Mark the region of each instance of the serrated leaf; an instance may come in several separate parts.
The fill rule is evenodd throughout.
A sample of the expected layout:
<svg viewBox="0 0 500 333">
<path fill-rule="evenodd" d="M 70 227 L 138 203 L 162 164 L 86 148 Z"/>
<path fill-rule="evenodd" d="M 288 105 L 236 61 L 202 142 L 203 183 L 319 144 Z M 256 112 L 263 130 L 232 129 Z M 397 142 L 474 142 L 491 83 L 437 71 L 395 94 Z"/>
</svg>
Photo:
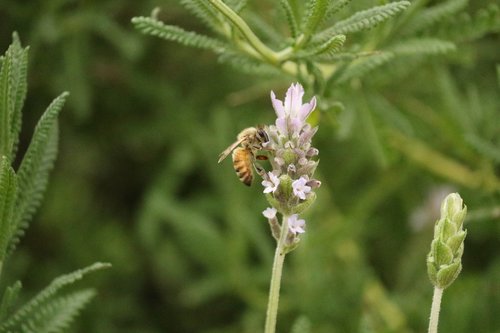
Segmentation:
<svg viewBox="0 0 500 333">
<path fill-rule="evenodd" d="M 17 299 L 19 293 L 22 287 L 22 285 L 20 281 L 16 281 L 12 286 L 7 287 L 2 297 L 2 301 L 0 307 L 0 322 L 4 322 L 6 317 L 9 313 L 14 303 Z"/>
<path fill-rule="evenodd" d="M 40 309 L 40 307 L 54 300 L 57 293 L 64 287 L 70 285 L 83 278 L 87 274 L 102 269 L 110 267 L 112 265 L 105 263 L 96 263 L 87 267 L 59 277 L 53 280 L 51 284 L 41 291 L 36 296 L 23 306 L 5 321 L 0 326 L 0 333 L 6 332 L 10 332 L 13 327 L 17 327 L 25 322 L 26 318 L 30 318 L 32 314 Z"/>
<path fill-rule="evenodd" d="M 13 36 L 14 42 L 17 46 L 13 64 L 11 81 L 12 87 L 13 109 L 10 118 L 10 128 L 11 132 L 10 135 L 12 139 L 10 156 L 13 159 L 17 151 L 17 147 L 19 140 L 19 134 L 21 129 L 22 119 L 21 111 L 27 94 L 27 77 L 28 55 L 28 47 L 23 49 L 21 46 L 19 39 L 15 32 Z"/>
<path fill-rule="evenodd" d="M 411 39 L 400 42 L 392 46 L 389 50 L 393 52 L 398 55 L 413 55 L 424 54 L 429 55 L 442 54 L 457 50 L 455 44 L 449 41 L 442 40 L 434 38 L 414 38 L 416 39 Z"/>
<path fill-rule="evenodd" d="M 68 295 L 55 298 L 48 303 L 42 305 L 34 311 L 26 318 L 26 322 L 22 324 L 22 331 L 26 332 L 49 333 L 56 333 L 61 332 L 67 328 L 79 313 L 90 301 L 96 294 L 95 290 L 90 289 L 74 292 Z"/>
<path fill-rule="evenodd" d="M 291 36 L 294 38 L 296 38 L 298 34 L 298 26 L 296 17 L 289 0 L 280 0 L 280 4 L 283 9 L 284 10 Z"/>
<path fill-rule="evenodd" d="M 194 32 L 186 31 L 176 26 L 166 25 L 162 22 L 150 17 L 135 17 L 131 20 L 135 27 L 143 33 L 146 34 L 159 37 L 166 40 L 174 41 L 187 46 L 209 49 L 217 53 L 222 53 L 226 48 L 225 44 L 219 40 L 198 34 Z"/>
<path fill-rule="evenodd" d="M 307 13 L 304 19 L 303 26 L 303 31 L 304 35 L 309 36 L 315 32 L 320 24 L 323 20 L 327 11 L 329 2 L 328 0 L 308 0 L 308 6 Z"/>
<path fill-rule="evenodd" d="M 313 39 L 315 41 L 320 41 L 328 39 L 331 35 L 347 34 L 369 29 L 383 22 L 404 10 L 411 4 L 407 1 L 399 1 L 397 2 L 393 2 L 385 5 L 373 7 L 367 10 L 357 12 L 348 18 L 337 23 L 331 27 L 317 34 Z"/>
<path fill-rule="evenodd" d="M 218 31 L 222 24 L 221 19 L 216 10 L 210 5 L 208 1 L 204 0 L 181 0 L 180 3 L 188 10 L 196 16 L 215 31 Z"/>
<path fill-rule="evenodd" d="M 310 47 L 306 49 L 300 51 L 293 55 L 294 58 L 308 58 L 314 56 L 329 56 L 339 52 L 343 45 L 346 39 L 346 35 L 336 35 L 327 41 L 319 45 Z"/>
<path fill-rule="evenodd" d="M 32 139 L 22 160 L 18 172 L 18 193 L 16 201 L 14 220 L 15 235 L 19 236 L 26 227 L 28 222 L 40 204 L 44 192 L 47 185 L 49 173 L 52 167 L 57 154 L 58 132 L 58 127 L 57 123 L 58 115 L 64 104 L 66 99 L 69 94 L 65 92 L 55 99 L 46 110 L 40 119 L 35 129 Z M 11 250 L 19 239 L 15 238 L 11 242 Z"/>
<path fill-rule="evenodd" d="M 7 156 L 12 159 L 10 155 L 11 147 L 11 125 L 10 123 L 13 106 L 11 90 L 11 84 L 10 79 L 13 65 L 12 52 L 14 45 L 11 45 L 3 58 L 2 65 L 0 71 L 0 156 Z"/>
<path fill-rule="evenodd" d="M 17 194 L 17 181 L 15 173 L 10 164 L 9 160 L 6 156 L 2 156 L 0 162 L 0 270 L 3 263 L 13 230 L 14 214 L 14 210 Z"/>
</svg>

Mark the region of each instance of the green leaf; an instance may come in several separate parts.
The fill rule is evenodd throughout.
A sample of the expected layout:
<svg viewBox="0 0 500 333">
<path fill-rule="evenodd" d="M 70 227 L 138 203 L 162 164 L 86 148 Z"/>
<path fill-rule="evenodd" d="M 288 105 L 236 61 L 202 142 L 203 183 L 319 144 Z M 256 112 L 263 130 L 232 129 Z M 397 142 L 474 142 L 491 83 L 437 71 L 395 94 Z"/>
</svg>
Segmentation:
<svg viewBox="0 0 500 333">
<path fill-rule="evenodd" d="M 17 193 L 17 181 L 15 173 L 11 166 L 7 156 L 2 156 L 0 163 L 0 270 L 3 263 L 13 230 L 14 225 L 14 209 Z"/>
<path fill-rule="evenodd" d="M 12 159 L 10 155 L 11 147 L 11 127 L 10 123 L 13 106 L 12 100 L 10 79 L 13 65 L 12 52 L 14 45 L 11 45 L 2 59 L 2 65 L 0 71 L 0 156 L 7 156 Z"/>
<path fill-rule="evenodd" d="M 411 39 L 400 42 L 392 46 L 389 50 L 393 52 L 398 55 L 415 55 L 420 54 L 431 55 L 448 53 L 456 50 L 455 44 L 451 42 L 434 38 L 414 38 L 416 39 Z"/>
<path fill-rule="evenodd" d="M 298 34 L 298 26 L 295 14 L 289 1 L 290 0 L 280 0 L 280 4 L 283 9 L 284 10 L 291 36 L 294 38 L 296 38 Z"/>
<path fill-rule="evenodd" d="M 369 29 L 383 22 L 404 10 L 411 4 L 407 1 L 397 1 L 399 2 L 394 2 L 384 5 L 371 8 L 367 10 L 357 12 L 348 18 L 337 23 L 331 27 L 321 32 L 312 39 L 315 41 L 319 41 L 327 39 L 332 35 L 347 34 Z"/>
<path fill-rule="evenodd" d="M 309 48 L 300 51 L 294 54 L 294 58 L 308 58 L 314 56 L 330 56 L 339 52 L 341 49 L 346 39 L 346 35 L 336 35 L 327 41 L 319 45 L 309 47 Z"/>
<path fill-rule="evenodd" d="M 180 3 L 188 10 L 196 16 L 215 31 L 218 31 L 222 25 L 223 21 L 222 21 L 220 16 L 216 10 L 205 0 L 181 0 Z"/>
<path fill-rule="evenodd" d="M 24 331 L 42 333 L 56 333 L 61 332 L 69 327 L 70 324 L 79 313 L 90 301 L 94 297 L 96 293 L 93 289 L 87 289 L 85 290 L 77 291 L 65 296 L 55 298 L 48 303 L 41 306 L 33 312 L 28 314 L 30 316 L 26 318 L 26 323 L 22 323 L 22 330 Z"/>
<path fill-rule="evenodd" d="M 303 32 L 305 36 L 309 36 L 313 34 L 317 29 L 320 24 L 323 20 L 327 11 L 329 0 L 308 0 L 308 8 L 307 13 L 304 20 L 303 27 Z"/>
<path fill-rule="evenodd" d="M 150 17 L 132 17 L 132 22 L 138 30 L 145 34 L 156 36 L 169 41 L 174 41 L 187 46 L 209 49 L 217 53 L 222 53 L 226 48 L 225 44 L 219 40 L 198 34 L 194 32 L 186 31 L 176 26 L 166 25 L 162 22 Z"/>
<path fill-rule="evenodd" d="M 352 1 L 350 0 L 333 0 L 335 1 L 330 1 L 328 7 L 325 17 L 326 20 L 339 11 Z"/>
<path fill-rule="evenodd" d="M 19 140 L 19 134 L 21 129 L 22 117 L 21 111 L 27 94 L 27 77 L 28 55 L 28 48 L 22 48 L 18 37 L 16 33 L 13 34 L 14 45 L 18 45 L 15 49 L 16 53 L 14 56 L 11 81 L 12 87 L 13 109 L 10 118 L 10 124 L 12 143 L 11 141 L 12 148 L 10 157 L 13 159 L 17 151 L 17 147 Z"/>
<path fill-rule="evenodd" d="M 0 307 L 0 322 L 4 322 L 4 321 L 6 317 L 9 313 L 10 312 L 14 302 L 16 301 L 19 293 L 22 287 L 22 285 L 20 281 L 16 281 L 12 286 L 7 287 L 3 295 L 2 300 Z"/>
<path fill-rule="evenodd" d="M 57 154 L 58 132 L 58 127 L 57 123 L 58 115 L 69 93 L 65 92 L 55 99 L 46 110 L 40 119 L 35 129 L 33 136 L 26 153 L 21 162 L 18 172 L 18 192 L 14 217 L 15 237 L 11 242 L 11 250 L 16 245 L 19 237 L 27 226 L 29 220 L 39 206 L 48 181 L 49 172 L 52 168 Z"/>
<path fill-rule="evenodd" d="M 53 282 L 39 293 L 31 300 L 22 307 L 19 310 L 0 325 L 0 333 L 11 332 L 13 328 L 17 327 L 33 316 L 41 316 L 45 310 L 46 314 L 45 319 L 51 319 L 54 321 L 46 321 L 45 324 L 50 324 L 57 328 L 77 313 L 79 308 L 78 304 L 83 305 L 85 300 L 91 298 L 87 291 L 87 297 L 82 296 L 75 298 L 71 298 L 64 300 L 64 298 L 56 298 L 57 293 L 64 287 L 72 284 L 81 279 L 87 274 L 99 270 L 112 266 L 106 263 L 96 263 L 90 266 L 56 278 Z M 62 316 L 58 319 L 54 317 L 54 309 L 59 309 Z M 73 307 L 67 312 L 63 311 L 64 307 L 58 306 L 64 303 L 68 307 Z"/>
<path fill-rule="evenodd" d="M 13 41 L 1 61 L 0 76 L 0 156 L 4 155 L 13 161 L 19 138 L 19 133 L 21 126 L 21 110 L 25 99 L 27 86 L 26 82 L 27 60 L 27 55 L 28 49 L 22 49 L 17 33 L 13 33 Z"/>
<path fill-rule="evenodd" d="M 410 34 L 414 34 L 442 21 L 444 19 L 452 16 L 467 6 L 469 0 L 450 0 L 445 2 L 444 2 L 429 8 L 418 11 L 407 24 L 404 28 L 403 33 L 408 35 Z"/>
</svg>

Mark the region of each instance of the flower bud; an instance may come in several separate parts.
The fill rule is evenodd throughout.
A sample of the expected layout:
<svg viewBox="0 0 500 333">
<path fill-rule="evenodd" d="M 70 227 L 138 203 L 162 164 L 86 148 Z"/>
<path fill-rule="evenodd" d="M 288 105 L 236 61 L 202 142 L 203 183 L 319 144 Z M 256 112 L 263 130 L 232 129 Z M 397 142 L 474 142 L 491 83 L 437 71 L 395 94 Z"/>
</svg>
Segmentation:
<svg viewBox="0 0 500 333">
<path fill-rule="evenodd" d="M 427 257 L 427 262 L 428 274 L 431 281 L 435 286 L 443 289 L 449 286 L 456 278 L 460 272 L 462 267 L 461 262 L 466 234 L 466 230 L 462 229 L 467 209 L 463 204 L 462 199 L 458 193 L 454 193 L 447 196 L 444 200 L 441 206 L 441 217 L 436 223 L 434 230 L 434 238 L 431 244 L 431 249 Z"/>
</svg>

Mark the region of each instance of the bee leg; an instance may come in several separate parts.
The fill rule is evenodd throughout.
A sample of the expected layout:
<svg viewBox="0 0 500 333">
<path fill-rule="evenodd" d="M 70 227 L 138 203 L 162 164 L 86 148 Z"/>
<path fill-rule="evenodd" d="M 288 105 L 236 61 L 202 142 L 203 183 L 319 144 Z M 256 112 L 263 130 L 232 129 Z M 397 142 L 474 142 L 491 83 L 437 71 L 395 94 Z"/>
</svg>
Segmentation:
<svg viewBox="0 0 500 333">
<path fill-rule="evenodd" d="M 257 173 L 262 177 L 264 177 L 265 173 L 266 173 L 264 168 L 257 163 L 253 163 L 253 165 Z"/>
</svg>

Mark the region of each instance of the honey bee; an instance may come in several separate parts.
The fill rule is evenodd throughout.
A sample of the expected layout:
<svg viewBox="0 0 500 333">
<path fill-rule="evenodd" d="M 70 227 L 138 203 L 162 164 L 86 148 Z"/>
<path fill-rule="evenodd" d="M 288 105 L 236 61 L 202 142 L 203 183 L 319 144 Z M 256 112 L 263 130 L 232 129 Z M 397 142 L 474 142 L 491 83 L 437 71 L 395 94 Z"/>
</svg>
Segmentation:
<svg viewBox="0 0 500 333">
<path fill-rule="evenodd" d="M 243 130 L 237 135 L 237 140 L 222 152 L 219 156 L 218 164 L 223 160 L 232 152 L 233 167 L 237 175 L 241 182 L 248 186 L 252 184 L 253 177 L 252 165 L 256 168 L 258 172 L 262 172 L 264 170 L 255 164 L 255 159 L 268 159 L 264 156 L 256 156 L 256 151 L 263 149 L 263 144 L 269 141 L 269 137 L 265 130 L 260 126 L 255 127 L 250 127 Z"/>
</svg>

